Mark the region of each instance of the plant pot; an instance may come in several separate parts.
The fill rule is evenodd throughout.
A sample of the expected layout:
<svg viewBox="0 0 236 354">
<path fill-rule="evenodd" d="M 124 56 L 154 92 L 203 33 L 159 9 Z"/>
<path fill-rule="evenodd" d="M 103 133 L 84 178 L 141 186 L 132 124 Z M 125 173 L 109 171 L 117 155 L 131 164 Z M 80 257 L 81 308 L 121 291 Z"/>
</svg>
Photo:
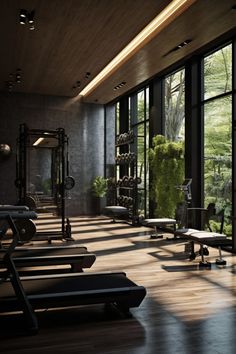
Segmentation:
<svg viewBox="0 0 236 354">
<path fill-rule="evenodd" d="M 106 205 L 106 196 L 102 197 L 94 197 L 94 205 L 93 209 L 95 214 L 97 215 L 101 215 L 103 210 Z"/>
</svg>

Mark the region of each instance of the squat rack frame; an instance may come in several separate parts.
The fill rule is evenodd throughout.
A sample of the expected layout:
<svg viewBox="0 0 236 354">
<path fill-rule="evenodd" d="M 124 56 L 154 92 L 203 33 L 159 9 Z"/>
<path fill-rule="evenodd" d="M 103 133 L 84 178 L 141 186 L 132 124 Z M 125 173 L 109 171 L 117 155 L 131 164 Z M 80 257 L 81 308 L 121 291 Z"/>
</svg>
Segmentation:
<svg viewBox="0 0 236 354">
<path fill-rule="evenodd" d="M 29 157 L 30 149 L 34 148 L 31 144 L 31 138 L 39 139 L 40 138 L 45 139 L 52 138 L 59 142 L 55 148 L 57 149 L 59 158 L 58 185 L 56 193 L 56 200 L 59 212 L 58 214 L 61 218 L 61 230 L 57 231 L 37 232 L 34 239 L 41 240 L 63 239 L 68 240 L 72 239 L 71 232 L 71 227 L 69 218 L 66 218 L 65 201 L 66 197 L 65 188 L 68 177 L 73 178 L 65 175 L 69 173 L 68 144 L 68 138 L 63 127 L 55 130 L 39 129 L 29 129 L 26 124 L 20 124 L 19 133 L 19 137 L 17 141 L 16 168 L 16 177 L 15 184 L 18 189 L 18 205 L 27 205 L 27 198 L 29 194 L 28 188 L 30 180 L 29 175 Z M 40 146 L 35 146 L 35 148 L 41 148 Z"/>
</svg>

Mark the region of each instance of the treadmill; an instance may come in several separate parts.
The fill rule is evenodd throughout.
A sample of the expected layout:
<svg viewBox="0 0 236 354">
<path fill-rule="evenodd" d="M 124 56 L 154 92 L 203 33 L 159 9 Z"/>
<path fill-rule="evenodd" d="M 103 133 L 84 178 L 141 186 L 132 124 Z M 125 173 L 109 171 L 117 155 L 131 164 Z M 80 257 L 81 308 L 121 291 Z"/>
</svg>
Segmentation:
<svg viewBox="0 0 236 354">
<path fill-rule="evenodd" d="M 41 274 L 61 272 L 82 272 L 86 268 L 91 268 L 94 263 L 96 259 L 96 255 L 92 253 L 88 253 L 85 248 L 85 250 L 78 248 L 74 247 L 60 246 L 53 247 L 34 247 L 26 248 L 22 247 L 15 249 L 12 253 L 12 258 L 16 267 L 20 275 L 33 274 Z M 0 274 L 6 272 L 6 268 L 4 269 L 4 260 L 5 249 L 0 249 Z M 55 266 L 64 266 L 59 268 L 55 268 Z"/>
<path fill-rule="evenodd" d="M 0 211 L 0 220 L 3 219 L 7 221 L 13 233 L 12 243 L 10 244 L 3 257 L 3 262 L 7 269 L 7 274 L 1 279 L 0 286 L 0 312 L 18 311 L 22 311 L 26 319 L 27 329 L 33 334 L 39 330 L 37 318 L 34 310 L 38 309 L 67 307 L 94 304 L 112 304 L 126 315 L 130 314 L 130 308 L 137 307 L 141 304 L 146 294 L 146 290 L 143 286 L 139 286 L 126 277 L 125 272 L 109 272 L 91 273 L 87 274 L 83 273 L 57 274 L 24 277 L 20 277 L 16 268 L 12 254 L 18 242 L 22 242 L 20 235 L 16 227 L 15 222 L 18 218 L 30 218 L 35 217 L 35 212 L 22 211 L 13 212 L 9 211 L 4 213 Z"/>
<path fill-rule="evenodd" d="M 25 246 L 21 245 L 16 247 L 12 253 L 12 257 L 16 266 L 21 274 L 33 273 L 38 274 L 55 272 L 54 268 L 45 268 L 45 266 L 65 265 L 69 265 L 69 268 L 63 268 L 66 270 L 76 272 L 82 272 L 84 268 L 90 268 L 94 263 L 96 259 L 96 254 L 88 252 L 87 248 L 75 242 L 71 243 L 65 241 L 57 244 L 49 243 L 43 244 L 39 242 L 32 245 Z M 30 211 L 27 206 L 0 205 L 0 212 Z M 9 226 L 7 222 L 3 220 L 3 224 L 0 233 L 0 239 L 3 239 Z M 3 260 L 3 256 L 5 252 L 4 247 L 7 246 L 2 243 L 2 248 L 0 248 L 0 268 L 4 268 Z M 22 238 L 27 237 L 28 232 L 26 223 L 26 234 L 21 235 Z M 17 220 L 25 221 L 19 225 L 24 227 L 24 223 L 27 219 L 18 219 Z M 29 269 L 29 267 L 37 267 L 37 269 Z M 27 270 L 20 269 L 28 266 Z M 32 235 L 33 236 L 34 229 L 31 229 Z M 34 218 L 37 217 L 35 213 Z M 63 271 L 62 269 L 58 271 Z"/>
</svg>

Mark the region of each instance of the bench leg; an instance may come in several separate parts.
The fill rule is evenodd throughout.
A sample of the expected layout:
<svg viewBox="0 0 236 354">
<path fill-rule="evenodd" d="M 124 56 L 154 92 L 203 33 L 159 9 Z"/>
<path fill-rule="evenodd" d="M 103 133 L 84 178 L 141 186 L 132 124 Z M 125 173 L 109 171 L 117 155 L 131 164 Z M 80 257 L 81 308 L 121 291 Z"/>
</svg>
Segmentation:
<svg viewBox="0 0 236 354">
<path fill-rule="evenodd" d="M 216 259 L 216 264 L 219 265 L 226 265 L 227 262 L 222 258 L 221 247 L 220 246 L 218 247 L 219 253 L 219 257 L 220 258 Z"/>
<path fill-rule="evenodd" d="M 202 267 L 212 268 L 211 267 L 211 263 L 207 261 L 205 261 L 204 256 L 204 247 L 201 243 L 200 245 L 200 249 L 201 261 L 199 262 L 199 266 Z"/>
<path fill-rule="evenodd" d="M 189 241 L 191 249 L 189 258 L 190 260 L 194 260 L 196 257 L 195 251 L 194 248 L 194 241 L 190 241 L 190 243 Z"/>
<path fill-rule="evenodd" d="M 157 226 L 154 226 L 154 230 L 156 232 L 152 234 L 151 233 L 150 238 L 153 239 L 163 238 L 163 234 L 160 234 L 158 231 L 158 230 Z"/>
</svg>

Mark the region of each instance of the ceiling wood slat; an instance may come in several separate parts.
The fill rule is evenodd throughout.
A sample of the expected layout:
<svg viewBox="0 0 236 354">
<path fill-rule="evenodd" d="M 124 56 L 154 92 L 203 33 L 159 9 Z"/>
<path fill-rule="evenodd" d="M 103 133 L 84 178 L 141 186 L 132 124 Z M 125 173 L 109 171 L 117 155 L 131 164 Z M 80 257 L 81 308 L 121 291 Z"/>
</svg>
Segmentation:
<svg viewBox="0 0 236 354">
<path fill-rule="evenodd" d="M 159 12 L 169 4 L 171 0 L 65 0 L 1 0 L 0 9 L 0 39 L 2 46 L 2 54 L 0 58 L 0 90 L 5 91 L 11 74 L 15 74 L 18 67 L 21 71 L 21 84 L 14 84 L 13 92 L 35 93 L 39 94 L 74 97 L 130 42 Z M 197 0 L 188 10 L 161 32 L 84 99 L 88 102 L 107 103 L 164 69 L 183 57 L 192 53 L 199 48 L 235 26 L 236 12 L 231 9 L 236 0 Z M 19 25 L 19 9 L 35 10 L 35 31 L 30 31 L 27 25 Z M 165 56 L 171 49 L 188 38 L 192 39 L 191 43 L 181 51 L 177 51 Z M 112 89 L 123 80 L 128 83 L 121 89 L 116 91 Z M 72 88 L 78 80 L 82 85 L 77 89 Z M 89 80 L 85 78 L 86 72 L 90 72 Z"/>
</svg>

